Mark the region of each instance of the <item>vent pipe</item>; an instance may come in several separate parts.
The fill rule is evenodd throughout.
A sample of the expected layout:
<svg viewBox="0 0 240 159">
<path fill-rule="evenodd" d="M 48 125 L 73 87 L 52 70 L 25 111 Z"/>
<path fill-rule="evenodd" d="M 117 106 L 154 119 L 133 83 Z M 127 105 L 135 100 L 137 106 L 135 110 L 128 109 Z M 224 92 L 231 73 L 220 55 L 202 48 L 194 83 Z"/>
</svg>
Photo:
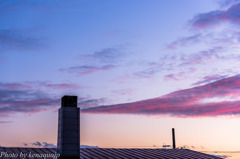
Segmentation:
<svg viewBox="0 0 240 159">
<path fill-rule="evenodd" d="M 77 96 L 63 96 L 61 100 L 61 107 L 58 112 L 58 135 L 57 150 L 60 155 L 60 159 L 79 159 L 80 157 L 80 126 L 79 128 L 80 120 L 79 109 L 77 106 Z"/>
<path fill-rule="evenodd" d="M 173 148 L 174 150 L 176 148 L 175 139 L 175 131 L 173 127 L 172 129 L 172 136 Z"/>
</svg>

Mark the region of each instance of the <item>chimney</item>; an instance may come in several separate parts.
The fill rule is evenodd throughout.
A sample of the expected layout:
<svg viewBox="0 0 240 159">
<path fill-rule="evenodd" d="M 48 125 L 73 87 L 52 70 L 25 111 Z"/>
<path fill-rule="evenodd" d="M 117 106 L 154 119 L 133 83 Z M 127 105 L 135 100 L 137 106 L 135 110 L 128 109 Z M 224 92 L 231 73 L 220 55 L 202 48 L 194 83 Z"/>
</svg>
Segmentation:
<svg viewBox="0 0 240 159">
<path fill-rule="evenodd" d="M 176 148 L 175 139 L 175 131 L 173 127 L 172 129 L 172 136 L 173 148 L 174 150 Z"/>
<path fill-rule="evenodd" d="M 79 108 L 77 108 L 77 96 L 63 96 L 61 100 L 61 107 L 58 112 L 58 135 L 57 150 L 60 155 L 60 159 L 79 159 L 80 157 L 80 130 L 79 123 L 80 120 L 79 115 Z"/>
</svg>

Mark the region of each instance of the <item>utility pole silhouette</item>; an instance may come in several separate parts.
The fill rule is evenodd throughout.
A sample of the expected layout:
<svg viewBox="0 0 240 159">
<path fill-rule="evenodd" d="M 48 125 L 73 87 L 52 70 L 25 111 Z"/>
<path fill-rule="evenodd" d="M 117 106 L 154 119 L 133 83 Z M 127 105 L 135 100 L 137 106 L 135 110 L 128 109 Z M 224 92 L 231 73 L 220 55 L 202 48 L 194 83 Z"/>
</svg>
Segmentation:
<svg viewBox="0 0 240 159">
<path fill-rule="evenodd" d="M 172 135 L 173 149 L 177 148 L 176 147 L 175 138 L 175 131 L 173 127 L 172 129 Z"/>
</svg>

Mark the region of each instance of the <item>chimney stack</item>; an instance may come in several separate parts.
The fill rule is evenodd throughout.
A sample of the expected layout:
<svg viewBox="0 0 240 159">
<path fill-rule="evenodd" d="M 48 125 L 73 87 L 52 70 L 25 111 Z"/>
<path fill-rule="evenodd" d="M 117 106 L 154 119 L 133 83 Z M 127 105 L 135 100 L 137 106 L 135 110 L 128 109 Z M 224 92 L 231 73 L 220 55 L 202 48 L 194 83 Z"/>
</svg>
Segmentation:
<svg viewBox="0 0 240 159">
<path fill-rule="evenodd" d="M 176 148 L 175 139 L 175 131 L 173 127 L 172 129 L 172 136 L 173 148 L 174 150 Z"/>
<path fill-rule="evenodd" d="M 58 112 L 58 135 L 57 150 L 60 155 L 60 159 L 79 159 L 80 157 L 80 129 L 79 124 L 80 121 L 79 108 L 77 108 L 77 96 L 63 96 L 61 100 L 61 107 Z"/>
</svg>

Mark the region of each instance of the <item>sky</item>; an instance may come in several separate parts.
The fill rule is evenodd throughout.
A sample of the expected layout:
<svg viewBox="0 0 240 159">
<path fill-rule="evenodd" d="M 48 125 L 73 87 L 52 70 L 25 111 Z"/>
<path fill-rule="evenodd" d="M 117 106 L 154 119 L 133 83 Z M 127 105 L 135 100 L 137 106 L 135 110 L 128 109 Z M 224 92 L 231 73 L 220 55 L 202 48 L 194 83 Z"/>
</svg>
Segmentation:
<svg viewBox="0 0 240 159">
<path fill-rule="evenodd" d="M 176 146 L 199 151 L 238 151 L 240 147 L 240 126 L 240 67 L 240 0 L 234 0 L 170 0 L 166 1 L 152 0 L 114 1 L 104 0 L 58 0 L 0 0 L 0 131 L 0 145 L 8 147 L 55 147 L 57 142 L 57 112 L 60 107 L 60 100 L 63 95 L 77 95 L 80 109 L 80 144 L 90 146 L 123 148 L 160 148 L 164 145 L 172 145 L 171 130 L 175 127 L 176 141 Z"/>
</svg>

